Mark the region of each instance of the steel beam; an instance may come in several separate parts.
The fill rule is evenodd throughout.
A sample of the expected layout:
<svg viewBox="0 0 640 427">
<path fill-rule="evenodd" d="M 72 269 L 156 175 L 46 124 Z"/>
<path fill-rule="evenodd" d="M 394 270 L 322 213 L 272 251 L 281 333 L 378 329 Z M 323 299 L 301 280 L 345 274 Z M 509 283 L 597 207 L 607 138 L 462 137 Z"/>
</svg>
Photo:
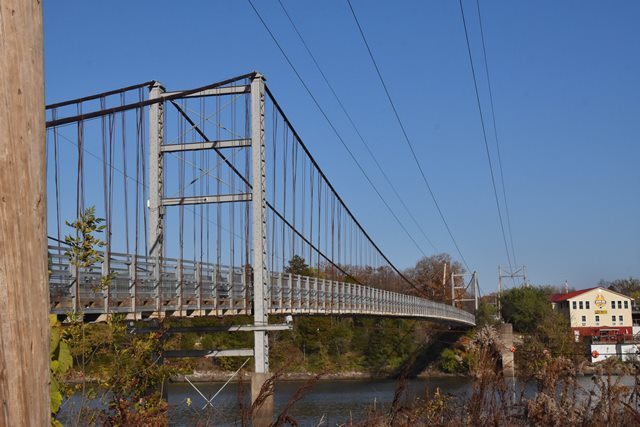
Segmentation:
<svg viewBox="0 0 640 427">
<path fill-rule="evenodd" d="M 207 358 L 226 357 L 252 357 L 254 353 L 253 349 L 231 349 L 227 350 L 172 350 L 163 352 L 163 356 L 166 358 L 196 358 L 203 357 Z"/>
<path fill-rule="evenodd" d="M 149 105 L 149 232 L 149 254 L 154 263 L 153 271 L 156 303 L 156 308 L 159 312 L 161 308 L 161 262 L 164 254 L 163 241 L 165 207 L 161 204 L 164 191 L 164 161 L 161 149 L 164 138 L 164 102 L 159 102 Z M 149 96 L 150 100 L 161 98 L 164 92 L 164 87 L 157 81 L 151 85 Z"/>
<path fill-rule="evenodd" d="M 237 148 L 250 147 L 251 143 L 251 139 L 234 139 L 230 140 L 209 141 L 180 144 L 168 144 L 161 147 L 161 153 L 173 152 L 188 151 L 206 150 L 215 148 L 219 149 L 230 148 Z"/>
<path fill-rule="evenodd" d="M 252 190 L 253 194 L 252 213 L 253 234 L 252 238 L 253 248 L 253 299 L 254 325 L 261 326 L 268 324 L 268 311 L 270 304 L 266 258 L 266 201 L 265 197 L 266 181 L 264 131 L 265 99 L 265 92 L 264 77 L 258 73 L 251 81 L 251 144 Z M 269 349 L 268 336 L 266 331 L 254 331 L 254 345 L 255 373 L 269 373 L 268 353 Z"/>
<path fill-rule="evenodd" d="M 250 92 L 251 88 L 249 85 L 242 85 L 238 86 L 233 86 L 208 89 L 186 95 L 181 98 L 200 97 L 214 96 L 231 95 L 236 95 Z M 173 92 L 168 92 L 164 95 L 168 97 L 172 96 L 177 95 L 185 91 L 175 91 Z"/>
<path fill-rule="evenodd" d="M 182 327 L 170 327 L 163 332 L 169 334 L 180 333 L 206 333 L 229 332 L 244 332 L 267 331 L 278 331 L 293 330 L 293 324 L 272 324 L 270 325 L 238 325 L 216 326 L 204 326 Z M 155 332 L 161 329 L 158 327 L 152 327 L 148 328 L 139 328 L 131 331 L 131 333 L 140 334 Z"/>
<path fill-rule="evenodd" d="M 46 122 L 46 127 L 48 128 L 90 119 L 117 113 L 133 109 L 146 107 L 156 103 L 172 101 L 172 100 L 186 98 L 195 93 L 205 93 L 210 89 L 221 88 L 229 84 L 245 79 L 252 78 L 257 73 L 250 73 L 244 75 L 198 88 L 180 92 L 171 92 L 171 95 L 166 94 L 143 101 L 135 102 L 111 108 L 104 109 L 83 114 L 63 118 Z M 223 95 L 232 93 L 220 93 Z M 158 82 L 151 82 L 152 85 Z"/>
<path fill-rule="evenodd" d="M 251 201 L 253 196 L 249 193 L 243 193 L 239 194 L 234 194 L 216 195 L 175 198 L 162 198 L 162 206 L 192 205 L 193 204 L 222 203 L 236 202 Z"/>
</svg>

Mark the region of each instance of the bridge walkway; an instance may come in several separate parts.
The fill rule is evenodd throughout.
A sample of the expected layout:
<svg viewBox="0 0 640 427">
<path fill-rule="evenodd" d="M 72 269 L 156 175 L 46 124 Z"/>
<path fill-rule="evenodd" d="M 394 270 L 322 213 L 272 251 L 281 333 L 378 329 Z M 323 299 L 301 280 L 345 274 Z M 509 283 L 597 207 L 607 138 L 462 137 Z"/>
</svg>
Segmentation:
<svg viewBox="0 0 640 427">
<path fill-rule="evenodd" d="M 252 315 L 252 271 L 248 268 L 220 266 L 210 263 L 168 258 L 163 259 L 161 283 L 158 287 L 153 278 L 154 262 L 148 257 L 112 252 L 107 262 L 84 268 L 77 268 L 70 263 L 63 247 L 49 246 L 51 314 L 64 314 L 75 311 L 91 314 L 121 313 L 134 315 L 138 318 L 167 315 L 192 316 Z M 269 314 L 324 315 L 370 315 L 432 319 L 471 326 L 475 324 L 475 315 L 458 308 L 418 297 L 368 286 L 320 278 L 281 273 L 269 274 Z M 102 289 L 101 280 L 108 273 L 113 274 L 109 286 Z"/>
</svg>

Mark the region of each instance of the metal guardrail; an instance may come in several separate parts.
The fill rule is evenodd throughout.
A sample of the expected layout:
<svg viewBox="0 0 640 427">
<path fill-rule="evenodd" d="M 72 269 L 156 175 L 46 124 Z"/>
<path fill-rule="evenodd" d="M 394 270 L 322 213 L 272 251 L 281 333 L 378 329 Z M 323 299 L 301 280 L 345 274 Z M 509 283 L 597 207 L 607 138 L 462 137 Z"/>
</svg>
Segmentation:
<svg viewBox="0 0 640 427">
<path fill-rule="evenodd" d="M 111 252 L 108 263 L 99 264 L 86 268 L 77 268 L 70 263 L 63 247 L 49 246 L 50 270 L 50 291 L 51 313 L 62 314 L 75 311 L 94 314 L 119 313 L 147 315 L 162 312 L 183 315 L 199 314 L 208 315 L 225 315 L 252 314 L 252 299 L 251 272 L 249 268 L 230 268 L 213 264 L 168 258 L 163 259 L 161 284 L 156 284 L 153 277 L 154 261 L 144 256 Z M 473 314 L 451 306 L 421 298 L 362 285 L 312 277 L 281 273 L 271 273 L 270 278 L 270 314 L 363 314 L 387 316 L 429 318 L 475 326 L 475 318 Z M 112 272 L 113 278 L 106 290 L 100 287 L 101 277 Z"/>
</svg>

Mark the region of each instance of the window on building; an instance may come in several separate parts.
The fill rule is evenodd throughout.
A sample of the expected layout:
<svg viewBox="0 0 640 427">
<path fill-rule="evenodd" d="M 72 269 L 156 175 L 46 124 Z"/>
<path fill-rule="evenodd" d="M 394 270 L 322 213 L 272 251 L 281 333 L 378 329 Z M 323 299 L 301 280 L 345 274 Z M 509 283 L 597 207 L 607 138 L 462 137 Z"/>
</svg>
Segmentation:
<svg viewBox="0 0 640 427">
<path fill-rule="evenodd" d="M 615 301 L 611 301 L 611 308 L 614 309 L 615 309 Z"/>
<path fill-rule="evenodd" d="M 622 309 L 622 301 L 618 301 L 618 309 Z"/>
<path fill-rule="evenodd" d="M 586 316 L 583 315 L 582 318 L 582 326 L 586 326 Z M 575 305 L 575 302 L 574 303 Z"/>
<path fill-rule="evenodd" d="M 628 309 L 628 301 L 625 300 L 624 303 L 624 309 Z"/>
<path fill-rule="evenodd" d="M 590 309 L 590 302 L 588 301 L 585 302 L 585 307 L 586 309 Z"/>
<path fill-rule="evenodd" d="M 612 325 L 614 325 L 615 327 L 616 323 L 616 317 L 614 314 L 612 317 Z"/>
<path fill-rule="evenodd" d="M 599 326 L 600 322 L 599 324 L 600 320 L 600 316 L 598 315 L 597 315 L 596 314 L 595 319 L 596 326 Z"/>
<path fill-rule="evenodd" d="M 572 304 L 572 308 L 575 310 L 577 308 L 577 304 L 576 301 L 573 301 Z"/>
<path fill-rule="evenodd" d="M 581 309 L 582 311 L 583 307 L 583 301 L 579 301 L 579 309 Z"/>
<path fill-rule="evenodd" d="M 623 321 L 623 317 L 621 314 L 619 317 L 619 321 L 622 325 Z"/>
</svg>

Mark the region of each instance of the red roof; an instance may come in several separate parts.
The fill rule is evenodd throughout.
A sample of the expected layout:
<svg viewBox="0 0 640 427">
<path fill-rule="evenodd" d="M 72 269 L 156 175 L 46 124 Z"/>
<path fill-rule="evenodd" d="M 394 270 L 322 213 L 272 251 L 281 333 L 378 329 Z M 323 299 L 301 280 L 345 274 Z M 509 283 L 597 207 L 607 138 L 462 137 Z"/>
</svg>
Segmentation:
<svg viewBox="0 0 640 427">
<path fill-rule="evenodd" d="M 600 287 L 591 287 L 593 288 L 589 288 L 576 291 L 568 293 L 556 294 L 551 295 L 550 300 L 555 303 L 556 302 L 560 302 L 577 296 L 592 290 L 599 288 Z"/>
</svg>

